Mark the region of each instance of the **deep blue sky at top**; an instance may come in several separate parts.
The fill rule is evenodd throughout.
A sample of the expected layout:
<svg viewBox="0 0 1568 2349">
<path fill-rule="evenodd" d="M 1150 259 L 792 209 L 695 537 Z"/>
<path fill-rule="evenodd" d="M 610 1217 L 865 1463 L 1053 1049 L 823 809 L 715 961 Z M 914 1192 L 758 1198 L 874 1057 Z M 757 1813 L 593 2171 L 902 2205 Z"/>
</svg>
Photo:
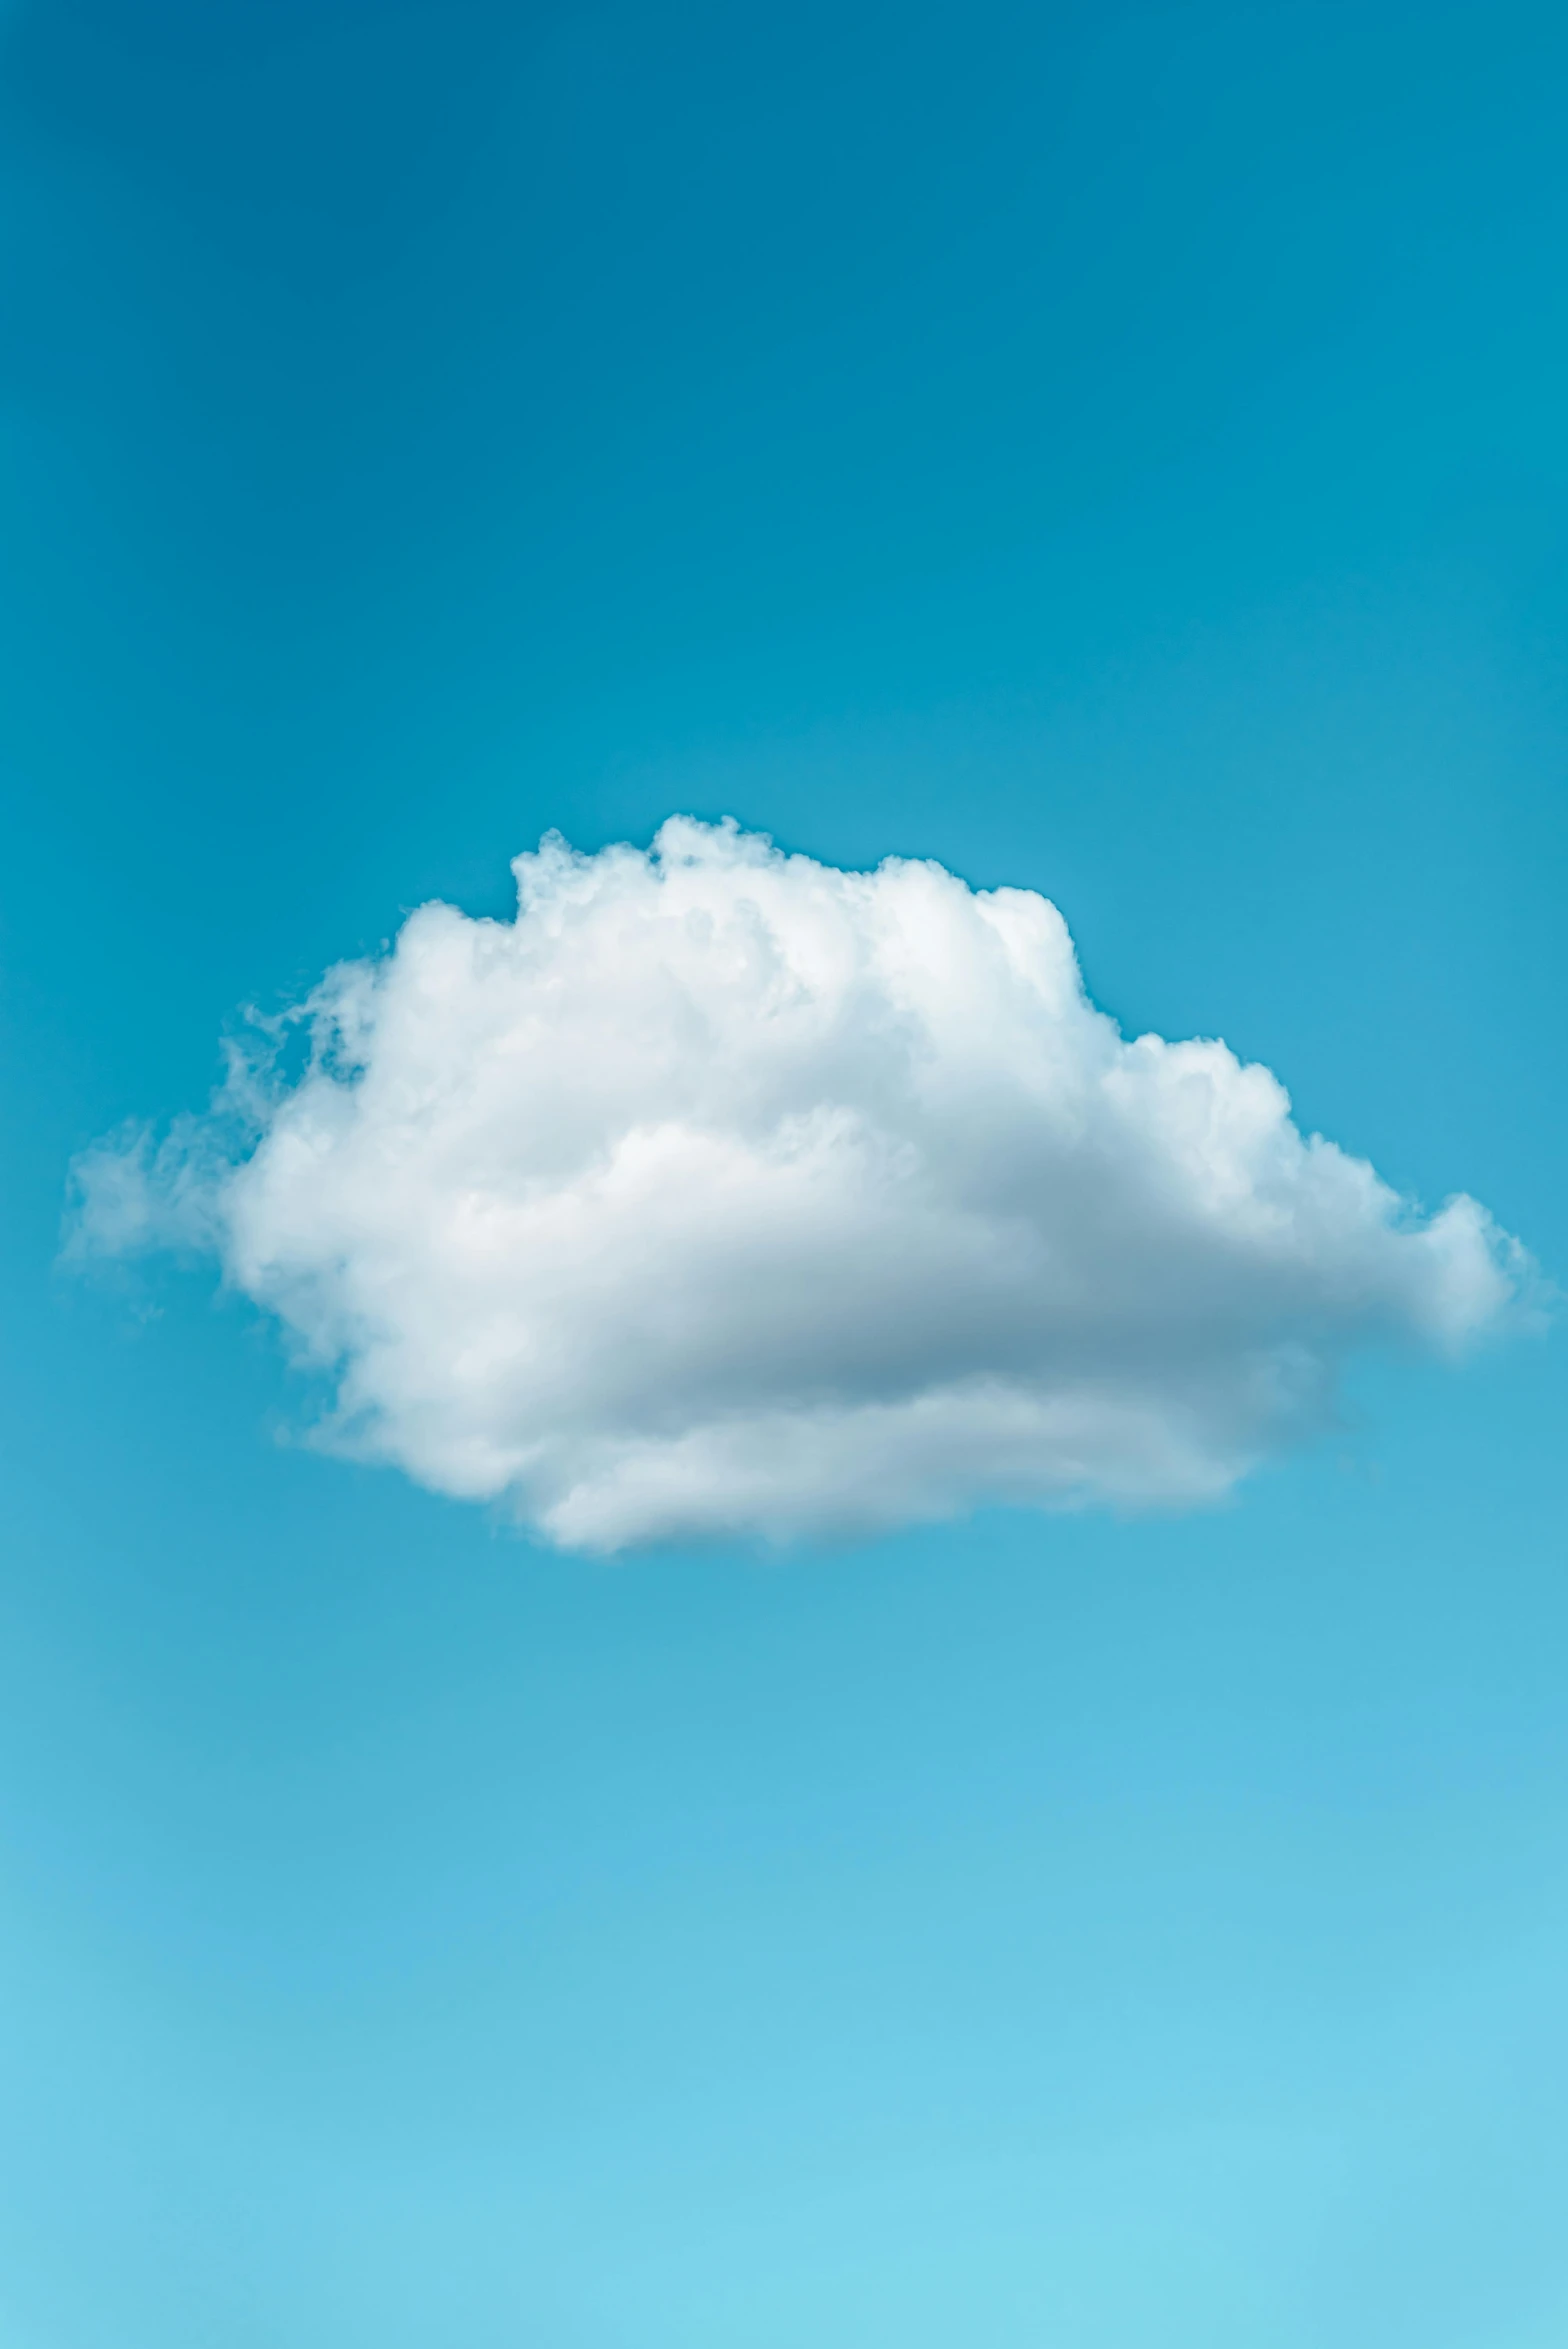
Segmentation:
<svg viewBox="0 0 1568 2349">
<path fill-rule="evenodd" d="M 190 1272 L 82 1291 L 53 1269 L 69 1153 L 123 1117 L 200 1105 L 237 1005 L 280 1001 L 434 893 L 504 911 L 507 857 L 553 825 L 587 848 L 682 810 L 735 816 L 835 862 L 933 853 L 976 882 L 1035 885 L 1063 907 L 1097 998 L 1132 1027 L 1219 1034 L 1280 1072 L 1303 1117 L 1432 1202 L 1463 1186 L 1563 1273 L 1568 547 L 1567 25 L 1546 6 L 553 8 L 11 0 L 0 29 L 3 968 L 7 1073 L 0 1822 L 2 2349 L 392 2349 L 434 2340 L 556 2349 L 1256 2349 L 1545 2349 L 1562 2338 L 1564 1834 L 1563 1362 L 1553 1339 L 1457 1377 L 1371 1372 L 1339 1446 L 1182 1525 L 986 1521 L 785 1567 L 668 1557 L 612 1570 L 541 1558 L 472 1515 L 269 1439 L 299 1407 L 270 1343 Z"/>
</svg>

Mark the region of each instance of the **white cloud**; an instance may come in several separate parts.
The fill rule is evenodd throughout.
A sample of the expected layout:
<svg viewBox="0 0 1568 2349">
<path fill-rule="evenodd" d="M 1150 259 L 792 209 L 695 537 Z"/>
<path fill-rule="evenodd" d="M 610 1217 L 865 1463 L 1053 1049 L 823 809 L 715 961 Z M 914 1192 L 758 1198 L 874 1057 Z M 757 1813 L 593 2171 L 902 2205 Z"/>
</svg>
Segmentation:
<svg viewBox="0 0 1568 2349">
<path fill-rule="evenodd" d="M 1211 1041 L 1128 1040 L 1085 1000 L 1067 928 L 1052 905 L 1026 890 L 975 892 L 935 864 L 890 861 L 873 873 L 839 872 L 734 829 L 671 819 L 647 854 L 623 845 L 581 858 L 555 838 L 516 860 L 520 913 L 503 924 L 432 903 L 410 916 L 388 955 L 335 968 L 299 1012 L 312 1052 L 303 1074 L 237 1059 L 209 1118 L 104 1143 L 78 1163 L 78 1248 L 195 1241 L 337 1381 L 328 1439 L 451 1495 L 501 1501 L 558 1544 L 592 1550 L 709 1533 L 782 1537 L 939 1517 L 980 1501 L 1194 1503 L 1220 1496 L 1257 1460 L 1323 1423 L 1339 1358 L 1356 1342 L 1406 1338 L 1453 1351 L 1507 1312 L 1524 1259 L 1468 1197 L 1424 1221 L 1363 1163 L 1294 1128 L 1278 1081 Z"/>
</svg>

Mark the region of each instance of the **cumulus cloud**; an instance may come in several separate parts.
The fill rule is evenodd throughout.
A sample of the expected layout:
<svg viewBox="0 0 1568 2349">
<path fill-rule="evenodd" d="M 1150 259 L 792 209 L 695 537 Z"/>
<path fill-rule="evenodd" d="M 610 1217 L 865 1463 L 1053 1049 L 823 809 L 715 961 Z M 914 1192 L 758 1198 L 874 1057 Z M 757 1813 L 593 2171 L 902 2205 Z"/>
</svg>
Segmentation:
<svg viewBox="0 0 1568 2349">
<path fill-rule="evenodd" d="M 381 958 L 345 963 L 232 1065 L 209 1116 L 111 1138 L 77 1162 L 76 1249 L 202 1246 L 335 1383 L 323 1439 L 453 1496 L 500 1502 L 560 1546 L 593 1550 L 705 1535 L 799 1536 L 938 1518 L 980 1502 L 1193 1504 L 1219 1497 L 1257 1461 L 1325 1423 L 1338 1363 L 1355 1344 L 1404 1339 L 1453 1352 L 1507 1314 L 1524 1259 L 1467 1196 L 1425 1219 L 1361 1161 L 1295 1127 L 1276 1078 L 1214 1042 L 1127 1038 L 1085 998 L 1066 925 L 1051 903 L 1025 889 L 974 890 L 934 863 L 892 860 L 865 874 L 779 853 L 766 838 L 676 817 L 651 845 L 578 856 L 555 836 L 515 862 L 520 907 L 510 923 L 425 905 Z"/>
</svg>

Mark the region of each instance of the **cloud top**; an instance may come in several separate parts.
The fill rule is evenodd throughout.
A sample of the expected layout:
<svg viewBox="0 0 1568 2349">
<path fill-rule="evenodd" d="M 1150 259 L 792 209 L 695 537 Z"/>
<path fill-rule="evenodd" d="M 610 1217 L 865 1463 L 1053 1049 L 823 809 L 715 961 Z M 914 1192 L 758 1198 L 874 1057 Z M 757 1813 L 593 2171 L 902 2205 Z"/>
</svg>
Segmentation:
<svg viewBox="0 0 1568 2349">
<path fill-rule="evenodd" d="M 974 891 L 936 864 L 893 860 L 862 874 L 779 853 L 764 837 L 675 817 L 645 852 L 623 845 L 582 857 L 555 836 L 515 862 L 520 906 L 511 923 L 425 905 L 381 958 L 342 964 L 230 1074 L 208 1117 L 115 1138 L 78 1161 L 78 1249 L 194 1242 L 218 1254 L 229 1282 L 276 1315 L 337 1390 L 324 1438 L 450 1495 L 500 1502 L 557 1545 L 594 1551 L 707 1534 L 785 1538 L 942 1517 L 979 1502 L 1189 1504 L 1217 1498 L 1260 1459 L 1323 1423 L 1346 1349 L 1395 1338 L 1455 1351 L 1507 1312 L 1522 1258 L 1465 1196 L 1424 1220 L 1364 1163 L 1294 1126 L 1277 1079 L 1213 1041 L 1128 1040 L 1085 998 L 1067 928 L 1052 904 L 1026 890 Z M 309 1043 L 303 1072 L 284 1074 L 288 1033 Z"/>
</svg>

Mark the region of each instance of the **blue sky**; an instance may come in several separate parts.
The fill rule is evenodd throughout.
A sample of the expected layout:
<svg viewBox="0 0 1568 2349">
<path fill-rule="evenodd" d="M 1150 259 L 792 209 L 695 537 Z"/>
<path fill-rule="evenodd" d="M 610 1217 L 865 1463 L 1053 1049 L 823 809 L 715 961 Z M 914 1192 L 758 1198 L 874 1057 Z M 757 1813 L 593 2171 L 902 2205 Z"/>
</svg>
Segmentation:
<svg viewBox="0 0 1568 2349">
<path fill-rule="evenodd" d="M 1562 1276 L 1568 353 L 1560 17 L 1544 8 L 546 10 L 14 0 L 3 21 L 4 512 L 5 1558 L 0 1585 L 0 2341 L 6 2349 L 414 2349 L 865 2349 L 1317 2349 L 1549 2349 L 1567 2326 L 1565 2097 L 1564 1354 L 1551 1333 L 1448 1367 L 1373 1353 L 1351 1369 L 1338 1428 L 1195 1515 L 1003 1511 L 765 1560 L 741 1544 L 574 1558 L 384 1470 L 320 1456 L 276 1332 L 197 1262 L 65 1272 L 56 1263 L 69 1161 L 122 1120 L 201 1106 L 240 1006 L 282 1004 L 433 897 L 504 915 L 511 857 L 556 825 L 582 849 L 725 813 L 831 865 L 930 855 L 974 885 L 1040 889 L 1067 916 L 1092 995 L 1133 1033 L 1216 1036 L 1280 1074 L 1298 1115 L 1430 1207 L 1463 1189 Z"/>
</svg>

